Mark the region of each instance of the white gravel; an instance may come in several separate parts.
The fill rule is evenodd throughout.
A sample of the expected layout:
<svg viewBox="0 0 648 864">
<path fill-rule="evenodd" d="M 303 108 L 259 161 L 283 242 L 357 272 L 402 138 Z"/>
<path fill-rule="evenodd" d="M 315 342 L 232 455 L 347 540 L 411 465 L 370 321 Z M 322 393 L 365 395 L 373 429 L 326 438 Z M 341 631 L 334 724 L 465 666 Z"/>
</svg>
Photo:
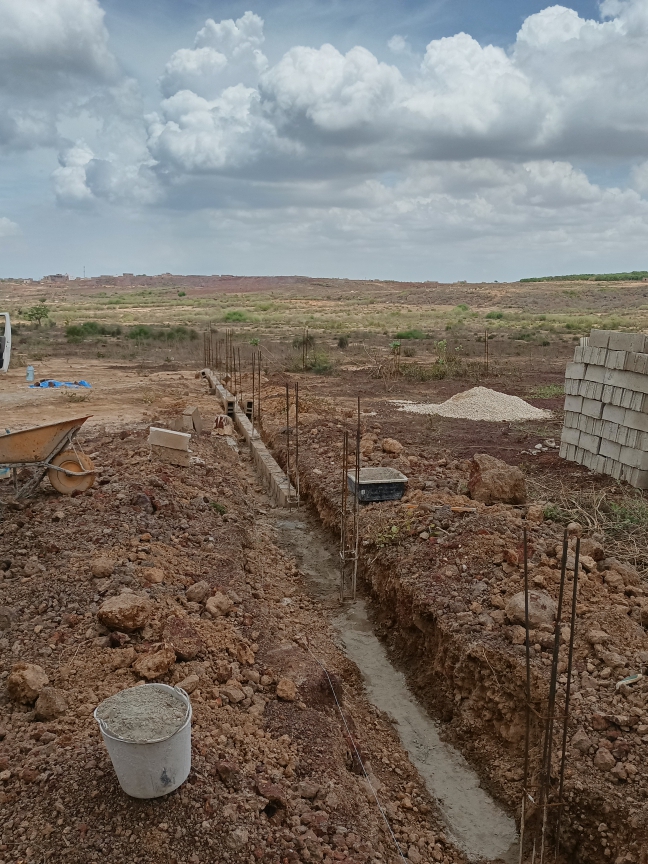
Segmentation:
<svg viewBox="0 0 648 864">
<path fill-rule="evenodd" d="M 550 418 L 553 412 L 534 407 L 518 397 L 506 394 L 487 388 L 479 386 L 454 395 L 444 402 L 439 404 L 417 403 L 405 400 L 392 400 L 393 404 L 400 405 L 399 410 L 411 413 L 434 415 L 463 419 L 497 422 L 523 420 L 538 420 Z"/>
</svg>

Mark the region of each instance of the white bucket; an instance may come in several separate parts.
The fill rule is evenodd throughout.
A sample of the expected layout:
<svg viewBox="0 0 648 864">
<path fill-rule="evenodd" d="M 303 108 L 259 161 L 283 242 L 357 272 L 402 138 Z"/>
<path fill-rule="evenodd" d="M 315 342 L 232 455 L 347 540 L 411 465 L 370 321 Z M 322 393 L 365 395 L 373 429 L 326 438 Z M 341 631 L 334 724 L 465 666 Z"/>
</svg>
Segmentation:
<svg viewBox="0 0 648 864">
<path fill-rule="evenodd" d="M 147 799 L 163 796 L 178 788 L 188 777 L 191 767 L 191 728 L 192 708 L 188 694 L 180 688 L 161 684 L 147 684 L 139 686 L 153 687 L 170 693 L 185 704 L 187 712 L 184 724 L 167 738 L 141 743 L 132 742 L 113 736 L 107 731 L 104 721 L 98 717 L 96 708 L 94 716 L 98 723 L 120 785 L 124 792 L 132 797 Z"/>
</svg>

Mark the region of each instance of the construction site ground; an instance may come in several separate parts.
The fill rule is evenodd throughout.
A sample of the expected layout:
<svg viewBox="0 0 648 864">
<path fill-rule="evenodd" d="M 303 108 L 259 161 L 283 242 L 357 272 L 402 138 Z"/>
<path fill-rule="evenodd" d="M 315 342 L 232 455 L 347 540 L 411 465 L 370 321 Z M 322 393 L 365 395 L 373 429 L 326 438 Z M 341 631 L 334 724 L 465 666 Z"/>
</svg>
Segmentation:
<svg viewBox="0 0 648 864">
<path fill-rule="evenodd" d="M 93 393 L 27 390 L 22 368 L 0 381 L 4 426 L 14 429 L 92 412 L 83 445 L 102 469 L 98 485 L 80 497 L 60 498 L 46 485 L 27 507 L 11 505 L 10 485 L 3 481 L 0 535 L 4 628 L 0 642 L 4 678 L 18 659 L 40 664 L 70 705 L 61 718 L 41 722 L 1 691 L 1 862 L 60 860 L 166 861 L 187 864 L 206 861 L 396 860 L 398 853 L 366 784 L 319 660 L 330 672 L 347 720 L 369 765 L 403 854 L 413 863 L 465 860 L 446 835 L 438 809 L 409 761 L 389 720 L 367 702 L 358 670 L 336 647 L 328 610 L 311 594 L 289 554 L 278 546 L 270 506 L 246 456 L 219 436 L 203 435 L 191 446 L 201 461 L 186 469 L 151 462 L 146 437 L 149 423 L 164 423 L 188 405 L 197 405 L 208 422 L 220 408 L 192 369 L 50 360 L 38 376 L 93 380 Z M 562 399 L 530 396 L 537 384 L 562 383 L 564 357 L 542 366 L 516 361 L 514 374 L 495 369 L 489 379 L 417 382 L 379 378 L 371 367 L 340 370 L 333 377 L 271 373 L 263 388 L 263 436 L 285 466 L 285 383 L 300 379 L 300 483 L 305 498 L 335 543 L 339 528 L 343 430 L 355 431 L 356 397 L 361 395 L 362 433 L 376 438 L 363 464 L 396 466 L 410 478 L 404 501 L 361 508 L 361 585 L 370 602 L 375 627 L 421 701 L 481 776 L 482 784 L 515 815 L 520 811 L 524 729 L 524 648 L 504 609 L 521 587 L 521 539 L 524 526 L 530 535 L 532 585 L 555 597 L 563 523 L 542 516 L 558 489 L 604 491 L 610 500 L 625 493 L 608 480 L 564 463 L 547 441 L 559 441 Z M 616 682 L 646 666 L 645 560 L 586 527 L 591 553 L 637 567 L 612 586 L 598 563 L 582 574 L 577 619 L 573 708 L 569 729 L 562 857 L 580 864 L 646 862 L 648 720 L 646 679 L 617 689 Z M 181 617 L 205 646 L 192 662 L 177 661 L 159 680 L 178 682 L 194 677 L 194 767 L 189 782 L 167 798 L 139 803 L 121 794 L 91 714 L 100 699 L 140 680 L 130 664 L 159 651 L 168 617 Z M 440 401 L 476 383 L 509 392 L 556 413 L 551 421 L 495 424 L 403 413 L 391 400 Z M 482 451 L 524 468 L 534 508 L 476 504 L 465 496 L 471 456 Z M 152 621 L 140 635 L 114 648 L 95 614 L 104 598 L 125 590 L 148 595 L 156 605 Z M 550 633 L 533 632 L 533 765 L 536 756 L 548 680 Z M 231 614 L 213 620 L 186 598 L 186 590 L 201 579 L 233 598 Z M 294 701 L 277 698 L 277 682 L 286 676 L 298 684 Z M 93 577 L 93 561 L 108 557 L 115 565 L 111 576 Z M 244 698 L 228 704 L 221 691 L 237 686 Z M 395 456 L 382 450 L 386 437 L 403 445 Z M 161 571 L 162 581 L 149 584 L 146 571 Z M 476 512 L 453 513 L 450 507 L 476 507 Z"/>
</svg>

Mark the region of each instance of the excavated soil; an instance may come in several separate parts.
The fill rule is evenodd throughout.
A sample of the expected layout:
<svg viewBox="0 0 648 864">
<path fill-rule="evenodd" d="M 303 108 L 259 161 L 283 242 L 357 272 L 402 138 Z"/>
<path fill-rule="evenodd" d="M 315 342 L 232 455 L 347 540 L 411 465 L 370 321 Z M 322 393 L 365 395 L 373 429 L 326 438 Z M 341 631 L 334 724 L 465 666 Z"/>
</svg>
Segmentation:
<svg viewBox="0 0 648 864">
<path fill-rule="evenodd" d="M 88 430 L 82 444 L 101 469 L 97 486 L 80 496 L 60 497 L 45 482 L 34 500 L 14 503 L 8 482 L 0 483 L 1 614 L 0 655 L 3 680 L 19 660 L 41 666 L 58 698 L 58 710 L 39 714 L 31 700 L 21 705 L 0 687 L 0 863 L 120 861 L 129 864 L 205 864 L 209 862 L 394 862 L 403 854 L 411 864 L 466 861 L 444 832 L 442 817 L 399 741 L 389 718 L 368 703 L 357 667 L 337 647 L 329 615 L 305 590 L 303 577 L 293 560 L 278 548 L 270 506 L 245 453 L 238 453 L 234 441 L 208 434 L 192 441 L 194 461 L 189 469 L 151 461 L 145 431 L 111 424 L 109 433 L 98 427 Z M 91 712 L 101 701 L 143 680 L 139 671 L 157 663 L 156 681 L 180 685 L 190 693 L 193 710 L 193 765 L 188 781 L 171 795 L 149 801 L 130 799 L 120 789 Z M 125 593 L 148 598 L 152 606 L 147 623 L 136 631 L 106 630 L 96 615 L 105 599 Z M 227 613 L 213 618 L 187 589 L 206 581 L 209 593 L 225 594 Z M 181 405 L 196 403 L 201 384 L 186 377 L 172 394 Z M 382 813 L 361 767 L 360 758 L 380 801 Z"/>
<path fill-rule="evenodd" d="M 539 483 L 553 472 L 560 472 L 564 482 L 579 482 L 580 473 L 570 471 L 549 446 L 537 457 L 528 452 L 529 442 L 546 439 L 549 430 L 526 423 L 522 431 L 509 424 L 475 423 L 460 438 L 453 431 L 470 427 L 469 421 L 445 426 L 448 436 L 427 433 L 419 418 L 384 410 L 383 400 L 362 399 L 363 465 L 396 467 L 409 477 L 408 492 L 401 501 L 366 505 L 360 511 L 360 576 L 369 592 L 378 631 L 412 687 L 433 716 L 443 721 L 442 735 L 457 745 L 494 796 L 518 814 L 522 796 L 525 726 L 525 636 L 506 613 L 507 604 L 522 588 L 522 534 L 528 532 L 531 586 L 557 599 L 563 526 L 543 518 L 543 507 L 480 504 L 466 496 L 469 471 L 465 442 L 470 439 L 474 452 L 487 452 L 522 466 Z M 582 864 L 648 862 L 648 780 L 643 769 L 648 753 L 648 679 L 640 677 L 632 686 L 621 683 L 628 675 L 647 671 L 648 651 L 646 585 L 634 569 L 606 558 L 603 536 L 583 533 L 583 565 L 576 609 L 574 665 L 567 735 L 564 805 L 561 820 L 561 859 Z M 354 402 L 345 395 L 335 400 L 312 394 L 304 382 L 300 404 L 300 487 L 324 524 L 337 534 L 340 523 L 343 430 L 355 435 Z M 553 627 L 546 625 L 532 629 L 530 789 L 536 788 L 553 646 Z M 279 389 L 277 381 L 264 400 L 264 434 L 282 464 L 285 459 L 285 397 L 272 398 Z M 568 629 L 562 631 L 559 659 L 558 705 L 565 704 Z M 562 724 L 557 721 L 550 799 L 556 805 Z M 537 836 L 540 815 L 530 804 L 527 837 Z M 549 811 L 547 843 L 554 842 L 557 806 Z M 382 440 L 397 439 L 402 446 L 396 455 L 382 451 Z M 569 624 L 569 607 L 562 621 Z"/>
</svg>

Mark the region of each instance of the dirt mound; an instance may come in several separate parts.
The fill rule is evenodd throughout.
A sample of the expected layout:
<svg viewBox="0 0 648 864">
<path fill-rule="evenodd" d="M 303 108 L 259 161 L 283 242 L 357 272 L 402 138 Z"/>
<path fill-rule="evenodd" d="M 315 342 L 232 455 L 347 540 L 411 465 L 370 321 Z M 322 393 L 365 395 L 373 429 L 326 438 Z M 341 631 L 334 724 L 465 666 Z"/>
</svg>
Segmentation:
<svg viewBox="0 0 648 864">
<path fill-rule="evenodd" d="M 487 388 L 479 386 L 457 394 L 440 404 L 419 404 L 402 400 L 392 400 L 393 404 L 399 405 L 401 410 L 405 412 L 474 420 L 496 422 L 546 419 L 552 416 L 552 412 L 534 407 L 520 398 Z"/>
</svg>

